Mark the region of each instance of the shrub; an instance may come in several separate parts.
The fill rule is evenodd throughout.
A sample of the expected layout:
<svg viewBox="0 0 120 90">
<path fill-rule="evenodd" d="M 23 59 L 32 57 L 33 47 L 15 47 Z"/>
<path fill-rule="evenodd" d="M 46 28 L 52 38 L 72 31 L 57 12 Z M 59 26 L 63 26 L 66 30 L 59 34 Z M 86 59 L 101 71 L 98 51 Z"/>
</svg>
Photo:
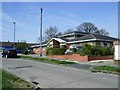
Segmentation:
<svg viewBox="0 0 120 90">
<path fill-rule="evenodd" d="M 25 50 L 21 53 L 27 55 L 28 55 L 28 52 L 29 51 Z"/>
<path fill-rule="evenodd" d="M 28 55 L 29 54 L 36 54 L 32 51 L 34 50 L 29 50 L 27 49 L 23 51 L 22 54 Z"/>
<path fill-rule="evenodd" d="M 53 48 L 46 48 L 46 55 L 49 55 L 49 51 Z"/>
<path fill-rule="evenodd" d="M 81 50 L 80 51 L 80 55 L 84 56 L 87 55 L 91 56 L 92 51 L 91 53 L 92 46 L 89 44 L 85 44 Z"/>
<path fill-rule="evenodd" d="M 114 53 L 114 49 L 112 48 L 104 47 L 99 48 L 101 49 L 101 55 L 105 56 L 106 55 L 113 55 Z"/>
<path fill-rule="evenodd" d="M 17 43 L 15 46 L 16 49 L 22 50 L 26 50 L 27 46 L 27 44 L 25 43 Z"/>
<path fill-rule="evenodd" d="M 36 54 L 32 51 L 28 51 L 28 54 Z"/>
<path fill-rule="evenodd" d="M 114 51 L 114 49 L 112 48 L 101 46 L 96 45 L 98 46 L 94 46 L 87 44 L 86 43 L 80 52 L 80 55 L 83 56 L 87 55 L 90 56 L 100 56 L 113 55 Z"/>
<path fill-rule="evenodd" d="M 63 55 L 66 50 L 67 49 L 61 48 L 47 48 L 46 51 L 46 55 Z"/>
</svg>

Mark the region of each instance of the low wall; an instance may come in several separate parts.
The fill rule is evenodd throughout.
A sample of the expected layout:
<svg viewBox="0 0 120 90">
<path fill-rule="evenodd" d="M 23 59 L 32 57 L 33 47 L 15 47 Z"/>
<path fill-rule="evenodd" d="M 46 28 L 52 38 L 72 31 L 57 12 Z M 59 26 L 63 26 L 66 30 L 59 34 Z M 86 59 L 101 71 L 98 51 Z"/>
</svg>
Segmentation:
<svg viewBox="0 0 120 90">
<path fill-rule="evenodd" d="M 113 56 L 88 56 L 88 60 L 90 61 L 95 60 L 106 60 L 113 59 Z"/>
<path fill-rule="evenodd" d="M 74 54 L 70 55 L 51 55 L 46 57 L 51 58 L 63 59 L 70 60 L 81 61 L 86 62 L 94 60 L 106 60 L 113 59 L 113 56 L 81 56 L 78 54 Z"/>
</svg>

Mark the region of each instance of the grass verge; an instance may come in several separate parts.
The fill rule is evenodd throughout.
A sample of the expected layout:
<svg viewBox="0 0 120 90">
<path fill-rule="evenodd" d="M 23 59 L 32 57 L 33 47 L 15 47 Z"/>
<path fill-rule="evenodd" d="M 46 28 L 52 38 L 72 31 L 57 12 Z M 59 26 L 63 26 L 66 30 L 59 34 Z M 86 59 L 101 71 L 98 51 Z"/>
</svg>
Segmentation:
<svg viewBox="0 0 120 90">
<path fill-rule="evenodd" d="M 97 72 L 110 73 L 120 75 L 120 68 L 118 67 L 106 66 L 96 66 L 91 69 L 92 71 L 93 72 Z"/>
<path fill-rule="evenodd" d="M 27 59 L 34 60 L 46 63 L 57 64 L 64 64 L 62 65 L 67 64 L 77 64 L 74 62 L 62 61 L 57 60 L 53 59 L 43 58 L 39 58 L 28 56 L 20 56 L 20 58 Z"/>
<path fill-rule="evenodd" d="M 34 86 L 27 82 L 11 74 L 6 71 L 2 70 L 0 70 L 1 73 L 2 71 L 2 90 L 16 90 L 21 89 L 28 90 L 26 89 L 35 90 Z"/>
</svg>

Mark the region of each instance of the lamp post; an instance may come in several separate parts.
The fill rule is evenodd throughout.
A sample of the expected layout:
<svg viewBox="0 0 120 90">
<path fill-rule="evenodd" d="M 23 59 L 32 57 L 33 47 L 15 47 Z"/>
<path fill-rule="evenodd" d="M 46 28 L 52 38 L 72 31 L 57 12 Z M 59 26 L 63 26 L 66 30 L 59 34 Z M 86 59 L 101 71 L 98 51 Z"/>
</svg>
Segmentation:
<svg viewBox="0 0 120 90">
<path fill-rule="evenodd" d="M 40 31 L 40 57 L 42 57 L 42 13 L 43 11 L 41 7 L 41 18 Z"/>
<path fill-rule="evenodd" d="M 16 22 L 13 22 L 14 26 L 14 49 L 15 47 L 15 32 Z"/>
</svg>

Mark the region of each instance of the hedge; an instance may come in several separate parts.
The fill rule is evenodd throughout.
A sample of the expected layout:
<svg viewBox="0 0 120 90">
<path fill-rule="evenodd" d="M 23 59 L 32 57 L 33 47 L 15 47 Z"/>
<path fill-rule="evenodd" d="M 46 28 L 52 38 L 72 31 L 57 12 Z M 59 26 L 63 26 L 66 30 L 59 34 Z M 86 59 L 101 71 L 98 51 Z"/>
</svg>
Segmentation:
<svg viewBox="0 0 120 90">
<path fill-rule="evenodd" d="M 80 51 L 80 55 L 83 56 L 87 55 L 90 56 L 102 56 L 113 55 L 114 51 L 114 49 L 112 48 L 107 47 L 103 46 L 94 46 L 89 44 L 85 44 L 84 46 Z"/>
<path fill-rule="evenodd" d="M 47 48 L 46 51 L 46 55 L 63 55 L 65 53 L 66 49 L 62 48 Z"/>
</svg>

